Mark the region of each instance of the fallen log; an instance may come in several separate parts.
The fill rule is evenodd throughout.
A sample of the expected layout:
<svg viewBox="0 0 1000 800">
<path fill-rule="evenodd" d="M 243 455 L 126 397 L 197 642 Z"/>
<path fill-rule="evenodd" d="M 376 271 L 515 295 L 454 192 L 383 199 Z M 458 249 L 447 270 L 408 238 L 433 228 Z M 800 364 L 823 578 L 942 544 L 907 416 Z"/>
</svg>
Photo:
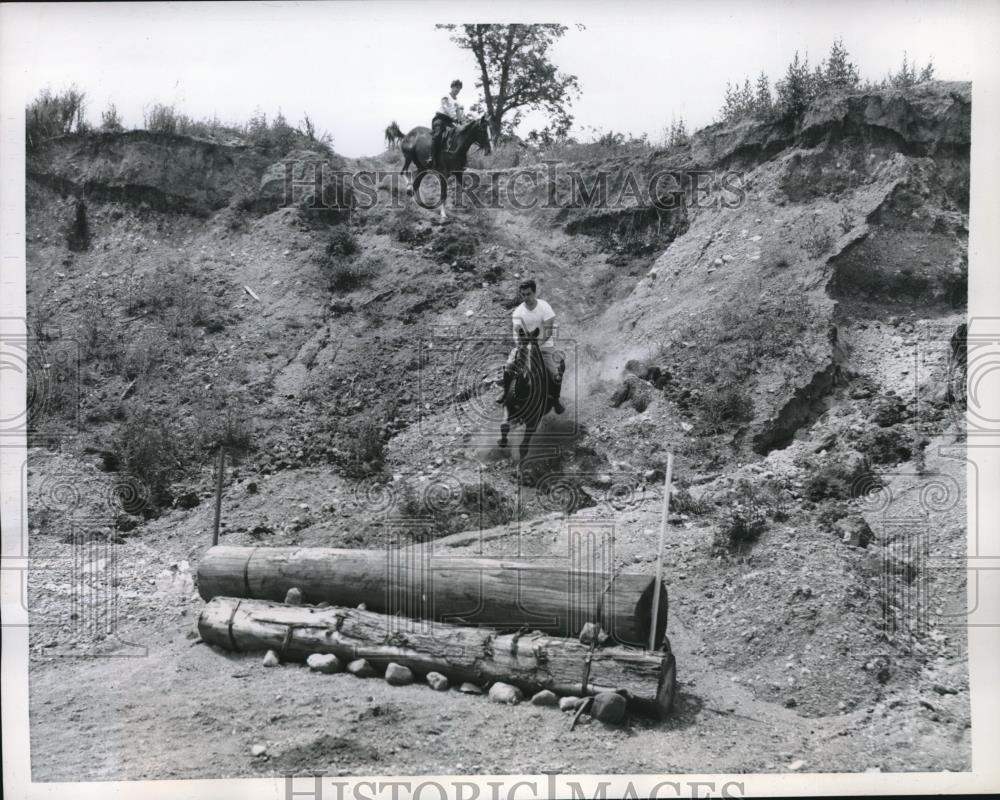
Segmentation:
<svg viewBox="0 0 1000 800">
<path fill-rule="evenodd" d="M 289 588 L 299 588 L 306 603 L 355 607 L 363 603 L 368 610 L 443 623 L 489 627 L 503 632 L 528 628 L 553 636 L 576 637 L 587 622 L 599 621 L 611 645 L 642 647 L 649 645 L 655 578 L 637 574 L 617 574 L 612 581 L 604 573 L 518 561 L 434 555 L 427 550 L 366 550 L 282 547 L 266 548 L 216 546 L 206 551 L 198 566 L 198 590 L 205 601 L 220 596 L 283 601 Z M 667 617 L 667 591 L 661 582 L 654 649 L 664 640 Z"/>
<path fill-rule="evenodd" d="M 490 629 L 428 623 L 349 608 L 294 606 L 268 601 L 219 596 L 209 601 L 198 621 L 199 632 L 204 641 L 235 652 L 276 651 L 285 661 L 305 661 L 312 653 L 333 653 L 346 662 L 362 657 L 382 672 L 391 661 L 407 667 L 422 679 L 430 672 L 440 672 L 456 685 L 466 680 L 483 687 L 498 681 L 514 684 L 530 695 L 545 688 L 561 695 L 591 696 L 609 690 L 623 695 L 632 711 L 662 717 L 671 711 L 676 689 L 676 665 L 667 640 L 662 651 L 652 652 L 620 647 L 592 649 L 574 639 L 550 637 L 538 632 L 527 634 L 503 634 Z"/>
</svg>

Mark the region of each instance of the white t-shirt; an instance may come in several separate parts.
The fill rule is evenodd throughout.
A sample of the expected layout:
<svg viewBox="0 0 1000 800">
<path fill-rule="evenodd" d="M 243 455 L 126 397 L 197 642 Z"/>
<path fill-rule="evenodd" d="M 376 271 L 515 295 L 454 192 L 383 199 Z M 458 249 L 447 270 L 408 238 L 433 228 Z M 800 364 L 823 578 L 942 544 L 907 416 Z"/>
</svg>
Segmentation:
<svg viewBox="0 0 1000 800">
<path fill-rule="evenodd" d="M 544 322 L 555 319 L 555 314 L 550 305 L 545 300 L 537 299 L 534 309 L 530 309 L 523 303 L 517 306 L 512 313 L 514 339 L 516 344 L 518 337 L 518 330 L 523 330 L 529 334 L 537 328 L 540 338 L 544 331 Z M 552 336 L 541 345 L 542 349 L 554 349 L 555 327 Z"/>
<path fill-rule="evenodd" d="M 442 97 L 440 111 L 453 119 L 456 123 L 460 123 L 464 122 L 464 107 L 449 95 Z"/>
</svg>

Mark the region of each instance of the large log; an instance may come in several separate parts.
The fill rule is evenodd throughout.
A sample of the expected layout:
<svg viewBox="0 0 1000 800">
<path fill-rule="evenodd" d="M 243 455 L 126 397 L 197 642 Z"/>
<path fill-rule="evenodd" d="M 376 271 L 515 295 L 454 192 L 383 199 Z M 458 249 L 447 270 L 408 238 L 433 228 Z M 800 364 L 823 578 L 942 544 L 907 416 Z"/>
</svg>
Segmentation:
<svg viewBox="0 0 1000 800">
<path fill-rule="evenodd" d="M 381 671 L 391 661 L 408 667 L 419 677 L 436 670 L 454 681 L 469 681 L 484 687 L 498 680 L 512 684 L 531 694 L 546 688 L 562 695 L 590 695 L 610 690 L 625 695 L 631 710 L 663 717 L 671 711 L 676 685 L 676 665 L 666 639 L 663 650 L 652 652 L 620 647 L 590 648 L 574 639 L 548 637 L 543 634 L 503 634 L 491 629 L 429 623 L 349 608 L 303 606 L 219 596 L 208 602 L 199 619 L 199 632 L 205 641 L 235 652 L 274 650 L 286 661 L 304 661 L 311 653 L 333 653 L 343 660 L 364 658 Z M 591 662 L 585 687 L 583 681 L 588 657 Z"/>
<path fill-rule="evenodd" d="M 198 565 L 198 588 L 205 601 L 217 596 L 240 597 L 282 601 L 292 586 L 302 590 L 305 602 L 354 607 L 364 603 L 368 610 L 439 622 L 488 627 L 502 631 L 529 628 L 554 636 L 577 637 L 586 622 L 598 620 L 610 639 L 606 643 L 637 647 L 648 646 L 652 614 L 654 579 L 648 575 L 619 574 L 612 579 L 601 573 L 527 562 L 433 555 L 429 549 L 365 550 L 284 547 L 264 548 L 217 546 L 208 549 Z M 664 640 L 667 617 L 667 591 L 661 582 L 655 648 Z"/>
</svg>

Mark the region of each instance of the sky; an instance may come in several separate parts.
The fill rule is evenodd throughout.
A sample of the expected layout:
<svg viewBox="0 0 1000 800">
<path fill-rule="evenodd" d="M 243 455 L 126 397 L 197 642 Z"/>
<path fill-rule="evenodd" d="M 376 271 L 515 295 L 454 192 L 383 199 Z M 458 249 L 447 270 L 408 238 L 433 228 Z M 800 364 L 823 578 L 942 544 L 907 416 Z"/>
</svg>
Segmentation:
<svg viewBox="0 0 1000 800">
<path fill-rule="evenodd" d="M 128 127 L 142 127 L 144 110 L 160 102 L 192 117 L 243 123 L 259 109 L 272 118 L 279 109 L 296 126 L 307 112 L 317 129 L 333 135 L 335 150 L 348 157 L 376 154 L 383 149 L 382 130 L 394 118 L 404 130 L 429 123 L 438 101 L 456 76 L 466 84 L 460 99 L 474 101 L 477 72 L 472 54 L 453 45 L 435 22 L 561 22 L 571 27 L 551 53 L 560 70 L 577 75 L 583 94 L 573 105 L 574 133 L 587 138 L 595 128 L 649 135 L 655 142 L 675 115 L 684 117 L 690 131 L 715 121 L 727 83 L 766 72 L 774 81 L 798 49 L 814 63 L 826 55 L 833 40 L 840 36 L 865 77 L 879 78 L 900 65 L 904 51 L 921 65 L 933 57 L 938 78 L 970 81 L 976 73 L 977 52 L 974 39 L 978 19 L 999 9 L 985 2 L 719 2 L 428 3 L 383 1 L 378 2 L 238 3 L 92 3 L 3 5 L 2 12 L 0 66 L 18 72 L 26 104 L 45 86 L 57 90 L 73 84 L 87 93 L 89 120 L 99 124 L 100 112 L 113 101 Z M 522 135 L 545 121 L 533 114 L 519 131 Z"/>
</svg>

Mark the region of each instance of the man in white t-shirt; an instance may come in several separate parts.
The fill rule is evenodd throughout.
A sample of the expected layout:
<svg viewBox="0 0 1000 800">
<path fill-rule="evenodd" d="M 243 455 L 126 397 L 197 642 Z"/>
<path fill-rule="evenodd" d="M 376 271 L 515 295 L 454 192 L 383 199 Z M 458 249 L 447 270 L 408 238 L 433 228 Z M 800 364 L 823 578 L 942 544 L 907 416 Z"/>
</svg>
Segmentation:
<svg viewBox="0 0 1000 800">
<path fill-rule="evenodd" d="M 449 95 L 442 97 L 440 106 L 431 122 L 432 136 L 431 168 L 443 171 L 443 166 L 441 158 L 445 134 L 448 128 L 465 122 L 465 114 L 463 106 L 457 102 L 457 96 L 462 88 L 462 80 L 456 79 L 451 82 Z"/>
<path fill-rule="evenodd" d="M 565 410 L 559 399 L 562 377 L 565 367 L 564 360 L 561 353 L 555 348 L 554 339 L 556 315 L 548 303 L 536 297 L 537 288 L 535 281 L 530 279 L 519 283 L 519 293 L 522 303 L 515 308 L 512 314 L 514 342 L 518 343 L 519 333 L 530 335 L 534 332 L 538 331 L 538 344 L 543 361 L 550 377 L 550 394 L 552 409 L 558 414 L 562 414 Z M 513 371 L 517 350 L 516 346 L 510 353 L 504 369 L 503 386 L 503 394 L 497 403 L 504 404 L 513 376 Z"/>
</svg>

